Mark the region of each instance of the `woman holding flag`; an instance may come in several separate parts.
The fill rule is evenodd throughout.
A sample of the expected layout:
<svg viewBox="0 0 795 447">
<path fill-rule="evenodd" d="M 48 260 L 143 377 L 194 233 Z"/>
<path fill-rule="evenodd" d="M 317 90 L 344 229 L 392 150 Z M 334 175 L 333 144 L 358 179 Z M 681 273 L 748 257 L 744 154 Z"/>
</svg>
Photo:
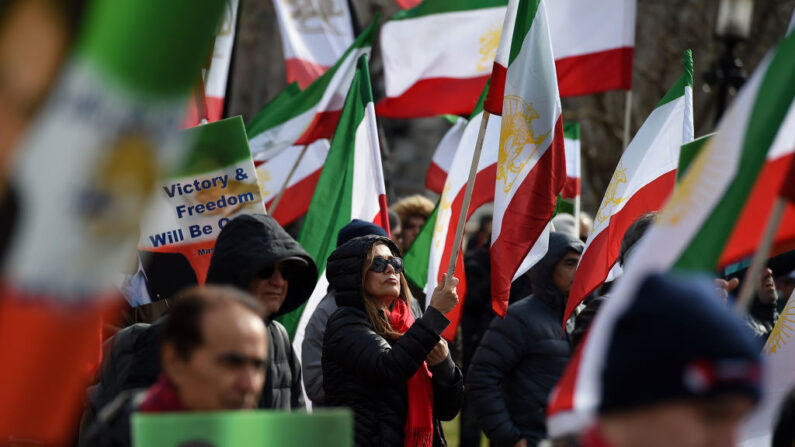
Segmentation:
<svg viewBox="0 0 795 447">
<path fill-rule="evenodd" d="M 441 334 L 450 322 L 445 316 L 457 303 L 456 278 L 444 278 L 434 292 L 424 315 L 413 315 L 411 311 L 413 298 L 408 288 L 398 247 L 388 238 L 378 236 L 363 236 L 347 242 L 332 253 L 327 263 L 327 275 L 330 285 L 336 292 L 336 301 L 340 307 L 329 319 L 324 340 L 322 360 L 325 393 L 328 405 L 351 407 L 354 413 L 355 446 L 422 446 L 445 445 L 439 420 L 451 420 L 460 409 L 463 392 L 462 372 L 454 365 Z"/>
</svg>

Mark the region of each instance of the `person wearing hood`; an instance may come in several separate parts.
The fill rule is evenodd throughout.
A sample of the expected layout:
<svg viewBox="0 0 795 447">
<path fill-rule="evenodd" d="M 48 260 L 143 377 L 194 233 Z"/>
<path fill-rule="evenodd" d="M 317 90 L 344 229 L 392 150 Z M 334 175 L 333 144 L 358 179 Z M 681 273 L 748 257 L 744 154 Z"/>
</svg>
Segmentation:
<svg viewBox="0 0 795 447">
<path fill-rule="evenodd" d="M 288 410 L 306 408 L 302 392 L 301 363 L 293 349 L 286 329 L 273 318 L 293 311 L 307 301 L 315 286 L 318 277 L 316 264 L 310 255 L 269 215 L 240 215 L 227 223 L 217 238 L 207 275 L 207 284 L 228 284 L 249 292 L 266 307 L 270 362 L 266 380 L 259 403 L 259 408 Z"/>
<path fill-rule="evenodd" d="M 330 286 L 326 294 L 321 300 L 312 314 L 306 326 L 301 352 L 301 359 L 303 370 L 303 380 L 307 397 L 311 400 L 313 405 L 322 405 L 325 400 L 325 394 L 323 390 L 323 380 L 321 360 L 324 335 L 328 319 L 338 308 L 336 303 L 334 291 Z M 369 235 L 387 236 L 387 232 L 375 224 L 358 219 L 353 219 L 350 223 L 343 227 L 338 233 L 336 246 L 339 247 L 353 238 Z"/>
<path fill-rule="evenodd" d="M 354 414 L 354 445 L 358 447 L 375 446 L 446 446 L 439 420 L 452 420 L 459 411 L 463 395 L 463 379 L 461 371 L 454 364 L 441 334 L 450 323 L 445 316 L 458 302 L 456 290 L 457 279 L 444 276 L 432 295 L 427 310 L 421 315 L 412 313 L 412 296 L 403 273 L 403 266 L 397 246 L 387 237 L 370 235 L 352 239 L 335 250 L 328 259 L 327 276 L 339 307 L 328 320 L 324 337 L 322 356 L 323 384 L 327 405 L 350 407 Z"/>
<path fill-rule="evenodd" d="M 467 397 L 476 409 L 481 426 L 494 446 L 533 446 L 546 437 L 545 417 L 548 395 L 562 374 L 571 354 L 569 335 L 562 331 L 562 322 L 568 294 L 584 244 L 572 234 L 551 232 L 547 254 L 529 271 L 534 293 L 509 306 L 505 318 L 494 318 L 473 357 L 467 376 Z"/>
</svg>

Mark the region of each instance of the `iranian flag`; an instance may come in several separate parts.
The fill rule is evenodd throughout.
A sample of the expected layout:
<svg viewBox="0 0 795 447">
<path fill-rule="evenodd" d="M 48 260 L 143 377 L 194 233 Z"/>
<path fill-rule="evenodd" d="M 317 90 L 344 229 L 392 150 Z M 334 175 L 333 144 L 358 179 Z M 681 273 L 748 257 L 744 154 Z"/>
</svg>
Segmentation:
<svg viewBox="0 0 795 447">
<path fill-rule="evenodd" d="M 693 68 L 691 51 L 687 50 L 683 56 L 685 72 L 669 90 L 648 117 L 624 152 L 616 168 L 594 219 L 594 224 L 579 262 L 568 298 L 563 322 L 567 319 L 584 298 L 601 286 L 618 259 L 624 233 L 636 219 L 649 212 L 659 210 L 674 189 L 681 146 L 693 140 L 693 117 L 692 102 Z"/>
<path fill-rule="evenodd" d="M 336 247 L 337 234 L 341 228 L 355 219 L 373 222 L 389 232 L 389 225 L 383 173 L 367 56 L 361 56 L 357 63 L 357 68 L 324 168 L 320 177 L 298 240 L 301 244 L 314 258 L 321 273 L 316 287 L 306 304 L 280 318 L 293 340 L 293 346 L 299 357 L 305 327 L 314 310 L 327 291 L 328 284 L 325 273 L 327 258 Z"/>
<path fill-rule="evenodd" d="M 278 20 L 285 60 L 287 83 L 296 82 L 304 89 L 325 72 L 343 55 L 354 40 L 353 23 L 347 0 L 296 1 L 285 0 L 273 0 Z"/>
<path fill-rule="evenodd" d="M 262 190 L 262 196 L 268 209 L 280 191 L 293 167 L 295 171 L 273 216 L 281 225 L 285 225 L 306 213 L 330 146 L 330 142 L 338 123 L 345 98 L 356 70 L 356 61 L 363 54 L 369 55 L 377 24 L 377 17 L 370 26 L 364 30 L 335 65 L 303 91 L 295 91 L 295 84 L 291 84 L 288 88 L 264 108 L 246 127 Z M 295 166 L 300 156 L 301 162 Z"/>
<path fill-rule="evenodd" d="M 159 170 L 169 170 L 182 155 L 177 130 L 184 116 L 185 106 L 202 61 L 210 52 L 214 32 L 223 10 L 223 2 L 136 0 L 96 0 L 87 4 L 76 46 L 18 150 L 10 181 L 2 199 L 11 211 L 1 217 L 11 228 L 0 274 L 0 375 L 0 444 L 69 445 L 74 442 L 85 388 L 101 357 L 101 313 L 119 302 L 114 283 L 117 274 L 134 261 L 139 219 L 156 185 Z"/>
<path fill-rule="evenodd" d="M 716 133 L 695 158 L 653 225 L 638 243 L 627 263 L 627 269 L 595 320 L 586 339 L 572 358 L 551 399 L 548 410 L 548 427 L 552 436 L 580 430 L 591 420 L 601 398 L 599 379 L 603 366 L 604 356 L 614 323 L 630 302 L 633 292 L 648 273 L 670 269 L 711 273 L 716 270 L 730 245 L 743 214 L 756 204 L 751 203 L 754 189 L 770 180 L 761 175 L 770 164 L 768 158 L 782 132 L 790 132 L 791 126 L 787 121 L 795 103 L 795 34 L 788 37 L 762 61 L 751 78 L 747 81 L 720 123 Z M 766 224 L 770 209 L 755 215 L 754 234 L 759 235 Z M 791 193 L 792 184 L 779 182 L 773 194 Z M 759 236 L 748 235 L 755 244 L 759 244 Z M 792 148 L 793 141 L 790 137 L 787 147 Z M 790 201 L 788 212 L 794 207 Z"/>
<path fill-rule="evenodd" d="M 565 184 L 566 170 L 562 119 L 545 3 L 540 0 L 511 0 L 506 13 L 506 24 L 494 64 L 494 73 L 484 107 L 488 111 L 502 116 L 495 187 L 491 253 L 492 291 L 493 308 L 498 315 L 504 316 L 507 309 L 511 281 L 526 271 L 545 254 L 548 241 L 548 224 L 555 211 L 556 201 Z M 504 73 L 504 89 L 496 78 Z"/>
<path fill-rule="evenodd" d="M 426 174 L 425 183 L 426 188 L 438 194 L 442 194 L 448 173 L 457 149 L 461 141 L 464 131 L 467 126 L 468 120 L 458 117 L 451 128 L 447 131 L 438 145 L 432 157 L 431 163 Z"/>
<path fill-rule="evenodd" d="M 224 15 L 217 29 L 212 55 L 209 66 L 202 75 L 204 90 L 204 106 L 206 110 L 206 117 L 209 122 L 220 120 L 223 114 L 227 84 L 235 37 L 239 0 L 226 0 Z M 194 95 L 189 102 L 186 120 L 184 127 L 197 126 L 201 121 L 197 106 L 197 99 Z"/>
<path fill-rule="evenodd" d="M 376 106 L 379 115 L 397 118 L 405 118 L 446 114 L 469 115 L 473 109 L 478 94 L 488 80 L 503 25 L 505 17 L 507 0 L 425 0 L 413 9 L 399 12 L 384 25 L 381 35 L 381 46 L 384 69 L 386 97 Z M 546 5 L 560 95 L 573 96 L 631 87 L 636 0 L 606 0 L 596 3 L 583 0 L 557 0 Z"/>
<path fill-rule="evenodd" d="M 447 272 L 454 247 L 455 232 L 463 203 L 465 189 L 483 116 L 483 104 L 486 90 L 484 89 L 474 113 L 466 125 L 451 164 L 450 173 L 446 179 L 439 203 L 405 256 L 406 273 L 413 282 L 424 288 L 426 299 L 430 298 L 443 274 Z M 466 220 L 483 204 L 493 201 L 500 132 L 500 117 L 491 117 L 488 123 L 478 164 L 471 201 L 466 214 Z M 462 251 L 458 251 L 454 275 L 461 280 L 456 288 L 461 301 L 447 316 L 451 323 L 442 335 L 448 340 L 454 340 L 465 298 L 466 286 Z"/>
</svg>

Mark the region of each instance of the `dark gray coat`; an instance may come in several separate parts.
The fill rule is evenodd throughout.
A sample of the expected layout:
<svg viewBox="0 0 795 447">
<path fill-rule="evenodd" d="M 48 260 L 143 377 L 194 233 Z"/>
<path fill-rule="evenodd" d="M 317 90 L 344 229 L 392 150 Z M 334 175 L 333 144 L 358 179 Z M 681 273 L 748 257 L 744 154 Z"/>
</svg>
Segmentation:
<svg viewBox="0 0 795 447">
<path fill-rule="evenodd" d="M 499 446 L 511 446 L 521 438 L 527 439 L 529 445 L 536 445 L 546 434 L 545 423 L 546 405 L 550 391 L 556 384 L 568 361 L 571 351 L 569 338 L 562 330 L 562 321 L 565 308 L 565 297 L 552 283 L 552 273 L 557 263 L 570 251 L 582 252 L 582 242 L 566 234 L 551 232 L 548 253 L 529 272 L 535 293 L 509 306 L 505 318 L 494 318 L 473 358 L 467 374 L 467 394 L 476 409 L 481 426 L 491 442 Z"/>
<path fill-rule="evenodd" d="M 207 276 L 207 284 L 229 284 L 246 291 L 252 277 L 266 266 L 273 265 L 280 260 L 289 257 L 300 257 L 308 263 L 289 283 L 287 295 L 283 304 L 276 315 L 271 315 L 268 322 L 269 340 L 269 370 L 260 401 L 259 408 L 282 409 L 304 409 L 305 405 L 301 389 L 301 367 L 299 358 L 295 353 L 285 328 L 272 318 L 291 312 L 307 301 L 317 282 L 317 269 L 313 259 L 272 217 L 265 215 L 243 215 L 235 218 L 225 226 L 217 239 Z"/>
</svg>

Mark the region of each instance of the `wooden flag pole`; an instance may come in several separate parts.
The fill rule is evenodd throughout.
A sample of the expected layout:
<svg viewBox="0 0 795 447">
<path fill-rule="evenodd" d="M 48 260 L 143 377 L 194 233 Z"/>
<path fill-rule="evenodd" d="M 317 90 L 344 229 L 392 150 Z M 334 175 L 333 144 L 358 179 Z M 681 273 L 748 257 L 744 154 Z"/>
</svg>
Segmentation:
<svg viewBox="0 0 795 447">
<path fill-rule="evenodd" d="M 626 150 L 627 147 L 630 141 L 631 110 L 632 108 L 632 90 L 628 90 L 626 94 L 625 109 L 624 125 L 623 138 L 623 147 L 622 151 Z"/>
<path fill-rule="evenodd" d="M 481 124 L 476 142 L 476 145 L 471 164 L 464 197 L 458 220 L 456 227 L 453 248 L 447 272 L 448 279 L 453 277 L 459 251 L 460 251 L 466 219 L 470 203 L 483 143 L 490 114 L 484 110 Z"/>
<path fill-rule="evenodd" d="M 765 228 L 760 244 L 752 259 L 752 261 L 744 278 L 740 290 L 736 303 L 736 308 L 739 312 L 743 313 L 747 312 L 754 293 L 756 291 L 761 274 L 770 252 L 773 241 L 786 207 L 787 201 L 784 197 L 779 196 L 776 200 L 770 217 Z"/>
<path fill-rule="evenodd" d="M 308 149 L 309 144 L 305 144 L 302 149 L 296 161 L 292 167 L 274 200 L 268 212 L 272 216 L 274 215 L 277 208 L 293 176 L 305 155 Z"/>
</svg>

